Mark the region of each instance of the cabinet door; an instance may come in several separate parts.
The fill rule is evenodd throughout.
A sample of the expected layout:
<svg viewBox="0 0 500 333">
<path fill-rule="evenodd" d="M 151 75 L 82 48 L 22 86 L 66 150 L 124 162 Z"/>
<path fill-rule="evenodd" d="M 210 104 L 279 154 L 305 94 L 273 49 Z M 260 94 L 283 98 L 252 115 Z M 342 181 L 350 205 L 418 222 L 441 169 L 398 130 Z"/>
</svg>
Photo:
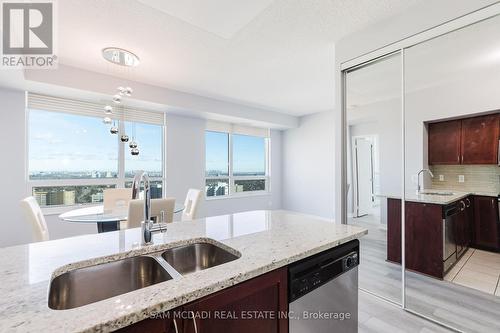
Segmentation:
<svg viewBox="0 0 500 333">
<path fill-rule="evenodd" d="M 433 204 L 406 202 L 405 207 L 405 248 L 406 268 L 432 276 L 439 278 L 443 278 L 443 234 L 442 211 L 442 206 Z"/>
<path fill-rule="evenodd" d="M 429 165 L 447 164 L 451 164 L 453 165 L 460 164 L 461 148 L 461 142 L 460 138 L 461 130 L 461 120 L 453 120 L 455 121 L 450 121 L 428 124 L 428 145 Z"/>
<path fill-rule="evenodd" d="M 146 319 L 131 325 L 118 330 L 117 332 L 122 333 L 145 333 L 143 332 L 152 333 L 180 333 L 182 321 L 179 319 L 175 319 L 174 315 L 174 311 L 180 313 L 182 308 L 178 308 L 180 309 L 172 310 L 164 314 L 158 314 L 157 318 Z"/>
<path fill-rule="evenodd" d="M 395 199 L 389 198 L 387 201 L 387 220 L 387 260 L 392 262 L 401 263 L 401 244 L 402 240 L 401 233 L 401 222 L 402 218 L 401 203 L 401 199 Z"/>
<path fill-rule="evenodd" d="M 493 250 L 499 250 L 498 209 L 498 203 L 497 198 L 493 197 L 476 196 L 474 202 L 475 243 L 476 247 Z"/>
<path fill-rule="evenodd" d="M 473 198 L 472 196 L 465 199 L 466 207 L 466 246 L 470 247 L 473 243 L 474 236 L 474 196 Z"/>
<path fill-rule="evenodd" d="M 176 331 L 167 330 L 167 325 L 165 319 L 146 319 L 131 325 L 118 330 L 117 332 L 122 333 L 141 333 L 145 332 L 152 333 L 173 333 Z"/>
<path fill-rule="evenodd" d="M 458 208 L 459 210 L 457 219 L 456 217 L 455 230 L 455 240 L 457 247 L 457 255 L 461 254 L 461 249 L 468 247 L 468 236 L 469 230 L 468 223 L 469 225 L 468 216 L 468 211 L 466 201 L 465 199 L 460 201 L 458 204 Z"/>
<path fill-rule="evenodd" d="M 490 115 L 470 118 L 462 120 L 462 135 L 461 139 L 462 153 L 462 164 L 498 164 L 499 122 L 498 114 Z"/>
<path fill-rule="evenodd" d="M 195 318 L 184 320 L 184 327 L 183 332 L 188 333 L 257 333 L 288 333 L 288 320 L 279 314 L 285 314 L 288 308 L 287 287 L 287 269 L 283 268 L 229 288 L 194 302 L 184 307 L 185 311 Z M 267 317 L 255 317 L 258 315 Z"/>
</svg>

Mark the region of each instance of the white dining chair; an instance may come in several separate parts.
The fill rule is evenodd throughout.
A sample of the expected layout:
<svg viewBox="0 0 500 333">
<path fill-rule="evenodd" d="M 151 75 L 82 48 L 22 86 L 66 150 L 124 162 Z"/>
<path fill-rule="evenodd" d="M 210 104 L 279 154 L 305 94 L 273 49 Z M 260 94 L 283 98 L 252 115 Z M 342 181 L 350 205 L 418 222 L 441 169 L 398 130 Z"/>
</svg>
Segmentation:
<svg viewBox="0 0 500 333">
<path fill-rule="evenodd" d="M 105 212 L 110 212 L 118 210 L 127 210 L 129 202 L 132 198 L 132 189 L 128 188 L 118 188 L 114 189 L 105 189 L 103 192 L 103 204 Z"/>
<path fill-rule="evenodd" d="M 169 223 L 173 222 L 173 218 L 175 203 L 175 198 L 167 198 L 163 199 L 151 199 L 151 217 L 154 217 L 158 219 L 161 214 L 161 211 L 164 211 L 164 222 Z M 126 229 L 140 227 L 141 223 L 144 219 L 144 199 L 134 199 L 129 202 L 128 214 L 128 218 L 123 227 Z"/>
<path fill-rule="evenodd" d="M 26 221 L 31 229 L 32 241 L 36 242 L 45 241 L 49 240 L 49 233 L 47 225 L 44 216 L 38 203 L 34 197 L 28 197 L 20 201 L 21 208 L 23 212 Z"/>
<path fill-rule="evenodd" d="M 199 207 L 199 205 L 202 195 L 202 191 L 197 189 L 189 189 L 185 200 L 183 213 L 182 214 L 182 221 L 192 221 L 192 220 L 197 218 L 198 211 Z"/>
</svg>

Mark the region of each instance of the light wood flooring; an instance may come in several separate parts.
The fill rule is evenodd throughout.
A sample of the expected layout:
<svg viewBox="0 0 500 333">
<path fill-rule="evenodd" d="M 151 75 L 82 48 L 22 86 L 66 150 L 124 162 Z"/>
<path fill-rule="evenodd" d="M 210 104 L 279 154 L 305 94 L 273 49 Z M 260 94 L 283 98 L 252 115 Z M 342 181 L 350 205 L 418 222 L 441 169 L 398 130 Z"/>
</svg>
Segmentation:
<svg viewBox="0 0 500 333">
<path fill-rule="evenodd" d="M 464 332 L 500 332 L 500 297 L 488 294 L 480 291 L 447 281 L 442 281 L 411 272 L 406 272 L 406 282 L 407 308 L 446 324 Z M 376 218 L 368 216 L 362 218 L 350 219 L 350 224 L 357 225 L 370 229 L 368 235 L 361 239 L 361 263 L 359 269 L 359 287 L 387 298 L 395 302 L 401 302 L 401 266 L 384 261 L 386 257 L 386 230 L 380 227 Z M 414 332 L 411 329 L 403 332 Z"/>
</svg>

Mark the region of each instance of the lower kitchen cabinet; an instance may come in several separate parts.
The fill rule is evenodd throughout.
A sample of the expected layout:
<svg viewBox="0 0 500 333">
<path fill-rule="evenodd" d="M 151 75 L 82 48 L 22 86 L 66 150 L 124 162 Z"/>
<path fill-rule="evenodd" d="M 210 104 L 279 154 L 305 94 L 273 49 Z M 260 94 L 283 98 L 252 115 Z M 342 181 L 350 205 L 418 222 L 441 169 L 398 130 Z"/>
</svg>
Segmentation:
<svg viewBox="0 0 500 333">
<path fill-rule="evenodd" d="M 457 256 L 461 255 L 465 249 L 472 245 L 473 234 L 474 218 L 473 208 L 474 206 L 473 202 L 473 198 L 469 197 L 459 201 L 458 206 L 459 211 L 458 216 L 456 223 L 456 228 L 455 232 L 457 249 Z"/>
<path fill-rule="evenodd" d="M 481 249 L 499 251 L 500 249 L 498 219 L 498 199 L 494 197 L 480 196 L 475 196 L 474 201 L 474 246 Z"/>
<path fill-rule="evenodd" d="M 118 332 L 123 333 L 146 333 L 144 332 L 151 333 L 181 333 L 176 329 L 177 321 L 174 325 L 174 319 L 156 318 L 150 318 L 131 325 L 118 330 Z"/>
<path fill-rule="evenodd" d="M 388 222 L 387 231 L 387 260 L 393 262 L 397 263 L 401 263 L 401 245 L 402 241 L 401 236 L 401 220 L 402 222 L 401 199 L 396 199 L 388 198 L 387 205 L 387 224 Z"/>
<path fill-rule="evenodd" d="M 441 205 L 433 204 L 410 202 L 406 202 L 405 209 L 405 248 L 406 268 L 432 276 L 439 278 L 443 278 L 444 274 L 443 261 L 443 232 L 442 215 L 443 209 Z"/>
<path fill-rule="evenodd" d="M 217 333 L 221 332 L 230 333 L 284 333 L 288 332 L 288 320 L 279 314 L 285 314 L 288 308 L 287 291 L 287 269 L 280 269 L 198 300 L 184 307 L 184 311 L 195 314 L 195 319 L 184 321 L 184 333 Z M 196 314 L 209 314 L 210 318 L 196 318 Z M 226 318 L 216 318 L 217 314 L 226 316 Z"/>
<path fill-rule="evenodd" d="M 232 333 L 288 333 L 288 320 L 285 315 L 288 310 L 287 268 L 282 268 L 271 272 L 202 298 L 172 311 L 171 313 L 176 312 L 179 316 L 174 325 L 173 315 L 168 319 L 148 319 L 124 328 L 119 332 L 128 333 L 142 332 L 155 333 L 213 333 L 217 332 Z"/>
</svg>

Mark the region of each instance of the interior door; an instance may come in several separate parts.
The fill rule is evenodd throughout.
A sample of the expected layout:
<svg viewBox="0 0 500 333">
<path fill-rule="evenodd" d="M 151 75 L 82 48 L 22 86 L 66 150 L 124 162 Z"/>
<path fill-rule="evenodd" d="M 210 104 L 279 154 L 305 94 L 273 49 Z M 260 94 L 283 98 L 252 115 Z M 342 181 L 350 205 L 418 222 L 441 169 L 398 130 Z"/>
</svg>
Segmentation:
<svg viewBox="0 0 500 333">
<path fill-rule="evenodd" d="M 355 143 L 356 159 L 356 187 L 357 185 L 356 197 L 357 217 L 368 215 L 372 207 L 373 199 L 373 176 L 372 153 L 372 143 L 368 140 L 362 138 L 358 138 Z"/>
</svg>

